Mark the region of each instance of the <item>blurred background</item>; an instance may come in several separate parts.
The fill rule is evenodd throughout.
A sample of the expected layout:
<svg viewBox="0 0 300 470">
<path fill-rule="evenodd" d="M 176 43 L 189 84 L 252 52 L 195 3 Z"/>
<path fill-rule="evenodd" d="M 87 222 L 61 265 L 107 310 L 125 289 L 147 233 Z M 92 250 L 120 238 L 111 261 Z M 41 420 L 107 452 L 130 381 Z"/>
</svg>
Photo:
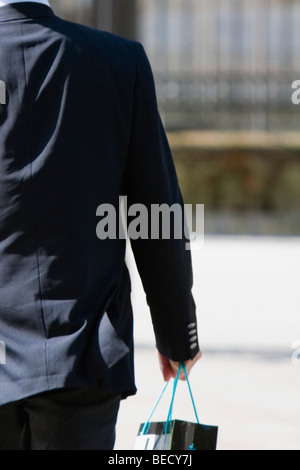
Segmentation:
<svg viewBox="0 0 300 470">
<path fill-rule="evenodd" d="M 167 131 L 184 197 L 186 203 L 205 204 L 205 242 L 203 250 L 193 250 L 195 278 L 194 293 L 198 309 L 200 335 L 204 357 L 191 378 L 200 417 L 207 424 L 220 425 L 219 449 L 247 450 L 272 449 L 300 449 L 300 352 L 296 349 L 300 335 L 299 312 L 300 300 L 299 277 L 300 255 L 300 107 L 292 104 L 292 83 L 300 78 L 300 1 L 294 0 L 148 0 L 51 0 L 55 12 L 62 17 L 140 41 L 144 46 L 151 62 L 155 78 L 160 111 Z M 129 247 L 128 260 L 132 275 L 135 316 L 137 397 L 126 401 L 121 408 L 116 449 L 131 449 L 140 422 L 147 417 L 162 385 L 155 354 L 155 345 L 148 308 Z M 178 417 L 193 419 L 183 383 L 177 401 Z M 167 398 L 159 419 L 166 418 Z"/>
</svg>

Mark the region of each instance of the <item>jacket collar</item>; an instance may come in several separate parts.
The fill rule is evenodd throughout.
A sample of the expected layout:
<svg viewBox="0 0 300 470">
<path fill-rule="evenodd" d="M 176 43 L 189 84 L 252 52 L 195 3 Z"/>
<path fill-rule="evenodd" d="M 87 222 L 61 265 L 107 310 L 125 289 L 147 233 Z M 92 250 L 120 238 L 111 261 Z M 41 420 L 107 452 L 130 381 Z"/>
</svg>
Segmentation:
<svg viewBox="0 0 300 470">
<path fill-rule="evenodd" d="M 54 17 L 55 15 L 52 9 L 44 4 L 28 2 L 22 2 L 18 3 L 15 3 L 1 7 L 0 10 L 0 23 L 3 22 L 14 21 L 19 20 L 39 18 Z"/>
</svg>

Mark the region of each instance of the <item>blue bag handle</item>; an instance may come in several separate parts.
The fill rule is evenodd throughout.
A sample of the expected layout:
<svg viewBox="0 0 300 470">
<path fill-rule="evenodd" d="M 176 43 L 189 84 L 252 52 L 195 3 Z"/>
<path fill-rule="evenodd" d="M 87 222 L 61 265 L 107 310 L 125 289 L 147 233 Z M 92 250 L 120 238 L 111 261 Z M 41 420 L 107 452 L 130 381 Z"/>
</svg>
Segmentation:
<svg viewBox="0 0 300 470">
<path fill-rule="evenodd" d="M 171 402 L 167 420 L 164 427 L 164 434 L 168 434 L 170 426 L 172 419 L 172 415 L 175 396 L 180 375 L 182 368 L 184 371 L 188 386 L 192 402 L 196 418 L 198 424 L 200 424 L 195 404 L 186 368 L 184 363 L 180 363 L 177 376 L 174 380 L 173 390 Z M 162 391 L 149 417 L 142 429 L 140 435 L 146 435 L 149 429 L 150 425 L 150 421 L 168 386 L 170 382 L 167 382 Z"/>
</svg>

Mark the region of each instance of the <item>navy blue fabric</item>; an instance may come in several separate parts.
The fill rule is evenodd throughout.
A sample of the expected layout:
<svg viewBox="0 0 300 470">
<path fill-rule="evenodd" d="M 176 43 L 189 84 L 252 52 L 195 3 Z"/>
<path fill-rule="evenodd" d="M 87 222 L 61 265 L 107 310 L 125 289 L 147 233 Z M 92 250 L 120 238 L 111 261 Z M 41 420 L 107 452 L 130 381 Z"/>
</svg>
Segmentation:
<svg viewBox="0 0 300 470">
<path fill-rule="evenodd" d="M 0 104 L 0 340 L 6 343 L 6 365 L 0 366 L 0 405 L 45 391 L 65 387 L 90 386 L 102 378 L 107 389 L 126 394 L 135 394 L 133 358 L 133 322 L 130 295 L 130 279 L 125 263 L 125 240 L 99 240 L 96 235 L 97 207 L 104 203 L 118 205 L 120 195 L 128 196 L 128 204 L 141 203 L 149 207 L 153 203 L 183 204 L 170 151 L 158 112 L 153 78 L 149 62 L 141 45 L 110 34 L 65 21 L 57 17 L 49 7 L 33 3 L 20 3 L 0 8 L 0 79 L 6 85 L 6 104 Z M 151 311 L 158 349 L 166 356 L 181 361 L 194 357 L 200 349 L 191 344 L 188 326 L 196 322 L 195 307 L 191 293 L 192 275 L 190 254 L 185 249 L 185 240 L 135 240 L 132 245 Z"/>
<path fill-rule="evenodd" d="M 107 392 L 99 383 L 91 387 L 75 389 L 65 389 L 48 392 L 0 407 L 0 451 L 15 450 L 23 451 L 34 450 L 113 450 L 115 439 L 115 428 L 121 397 L 117 394 Z"/>
</svg>

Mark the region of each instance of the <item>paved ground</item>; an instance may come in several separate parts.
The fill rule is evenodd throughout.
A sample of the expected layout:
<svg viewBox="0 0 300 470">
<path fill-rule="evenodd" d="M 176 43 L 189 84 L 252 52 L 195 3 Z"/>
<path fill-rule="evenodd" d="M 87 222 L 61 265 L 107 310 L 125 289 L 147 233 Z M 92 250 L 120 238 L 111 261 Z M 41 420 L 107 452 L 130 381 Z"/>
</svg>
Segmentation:
<svg viewBox="0 0 300 470">
<path fill-rule="evenodd" d="M 210 238 L 206 240 L 204 249 L 193 254 L 195 277 L 195 297 L 198 308 L 201 341 L 204 357 L 192 374 L 191 380 L 200 419 L 204 424 L 220 426 L 218 449 L 223 450 L 257 450 L 261 449 L 288 450 L 300 450 L 300 366 L 292 363 L 292 344 L 300 338 L 299 308 L 300 304 L 299 273 L 300 259 L 300 239 L 232 238 Z M 161 375 L 158 369 L 151 323 L 139 280 L 129 255 L 133 281 L 133 299 L 136 322 L 136 380 L 139 391 L 136 397 L 130 398 L 122 403 L 117 430 L 116 449 L 131 449 L 140 423 L 147 418 L 163 386 Z M 181 383 L 175 405 L 174 414 L 177 419 L 194 419 L 192 406 L 189 400 L 186 385 Z M 164 420 L 168 410 L 169 398 L 167 394 L 157 411 L 155 419 Z"/>
</svg>

